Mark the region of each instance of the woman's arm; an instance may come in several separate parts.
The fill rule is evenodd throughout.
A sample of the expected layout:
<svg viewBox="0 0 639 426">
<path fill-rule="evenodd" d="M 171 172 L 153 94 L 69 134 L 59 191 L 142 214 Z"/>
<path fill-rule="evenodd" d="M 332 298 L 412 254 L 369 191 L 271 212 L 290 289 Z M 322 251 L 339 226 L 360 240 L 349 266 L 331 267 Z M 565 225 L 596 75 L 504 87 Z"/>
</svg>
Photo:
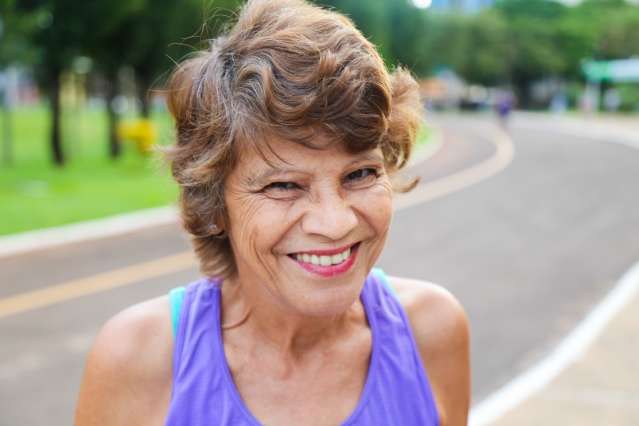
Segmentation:
<svg viewBox="0 0 639 426">
<path fill-rule="evenodd" d="M 168 297 L 163 297 L 136 305 L 120 313 L 106 323 L 96 338 L 88 357 L 76 408 L 75 425 L 80 426 L 140 425 L 163 424 L 168 407 L 171 389 L 172 352 L 173 340 L 169 312 Z"/>
<path fill-rule="evenodd" d="M 399 298 L 407 313 L 415 339 L 419 348 L 421 357 L 434 393 L 440 417 L 440 426 L 466 426 L 470 402 L 470 375 L 469 330 L 466 314 L 460 304 L 449 292 L 438 286 L 421 281 L 390 277 L 391 284 L 396 288 Z"/>
</svg>

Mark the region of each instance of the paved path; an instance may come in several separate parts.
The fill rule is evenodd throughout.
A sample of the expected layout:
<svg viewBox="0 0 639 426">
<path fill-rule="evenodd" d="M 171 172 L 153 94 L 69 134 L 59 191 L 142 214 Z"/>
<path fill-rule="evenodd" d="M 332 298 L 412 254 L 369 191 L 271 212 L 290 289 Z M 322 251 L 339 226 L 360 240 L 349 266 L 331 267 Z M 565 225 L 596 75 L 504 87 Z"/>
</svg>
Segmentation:
<svg viewBox="0 0 639 426">
<path fill-rule="evenodd" d="M 583 356 L 565 370 L 553 381 L 539 392 L 492 424 L 498 426 L 576 425 L 583 426 L 636 426 L 639 422 L 639 381 L 636 373 L 639 368 L 639 294 L 609 323 L 604 332 Z"/>
<path fill-rule="evenodd" d="M 623 297 L 616 300 L 623 308 L 612 315 L 612 319 L 578 357 L 553 380 L 513 409 L 507 410 L 498 420 L 487 423 L 496 426 L 508 426 L 513 425 L 530 426 L 542 424 L 550 425 L 611 426 L 633 426 L 638 424 L 639 414 L 639 381 L 634 373 L 639 370 L 639 294 L 639 266 L 638 262 L 615 289 L 615 295 L 610 294 L 604 302 L 610 302 L 622 293 Z M 571 116 L 565 117 L 561 116 L 551 117 L 535 114 L 519 114 L 512 122 L 513 130 L 525 128 L 553 127 L 562 133 L 621 144 L 639 149 L 639 117 L 589 117 L 583 118 Z M 639 217 L 639 211 L 633 209 L 629 214 Z M 639 168 L 634 176 L 634 183 L 639 179 Z M 589 315 L 588 322 L 596 319 Z M 609 171 L 615 173 L 614 166 Z M 603 312 L 591 312 L 596 315 Z M 632 181 L 625 183 L 632 186 Z M 637 228 L 632 232 L 637 235 Z"/>
<path fill-rule="evenodd" d="M 391 274 L 414 276 L 443 284 L 458 296 L 469 312 L 473 335 L 474 399 L 478 401 L 542 358 L 569 332 L 639 256 L 636 234 L 639 224 L 639 201 L 628 182 L 637 181 L 639 154 L 629 147 L 562 133 L 524 118 L 522 126 L 511 129 L 515 147 L 515 161 L 499 174 L 456 193 L 397 212 L 394 218 L 392 234 L 380 263 Z M 70 424 L 85 353 L 97 329 L 109 316 L 132 303 L 166 292 L 169 288 L 190 281 L 198 275 L 195 266 L 188 266 L 152 279 L 141 279 L 125 286 L 0 319 L 0 426 Z M 175 225 L 167 225 L 116 237 L 0 259 L 0 300 L 21 294 L 188 251 L 188 244 Z M 443 116 L 435 119 L 444 131 L 445 144 L 434 157 L 410 171 L 423 177 L 422 185 L 482 162 L 494 154 L 493 122 L 480 117 Z"/>
<path fill-rule="evenodd" d="M 552 128 L 529 126 L 536 130 L 513 128 L 511 132 L 516 150 L 513 163 L 501 173 L 475 186 L 415 209 L 403 211 L 396 215 L 391 241 L 383 260 L 390 272 L 416 276 L 444 284 L 456 294 L 467 308 L 472 324 L 474 398 L 479 401 L 545 356 L 581 319 L 639 257 L 639 245 L 635 231 L 639 226 L 639 215 L 630 214 L 639 210 L 639 200 L 633 187 L 628 182 L 636 181 L 639 165 L 639 152 L 625 146 L 554 134 Z M 482 121 L 452 116 L 440 118 L 440 124 L 457 138 L 473 142 L 486 132 Z"/>
</svg>

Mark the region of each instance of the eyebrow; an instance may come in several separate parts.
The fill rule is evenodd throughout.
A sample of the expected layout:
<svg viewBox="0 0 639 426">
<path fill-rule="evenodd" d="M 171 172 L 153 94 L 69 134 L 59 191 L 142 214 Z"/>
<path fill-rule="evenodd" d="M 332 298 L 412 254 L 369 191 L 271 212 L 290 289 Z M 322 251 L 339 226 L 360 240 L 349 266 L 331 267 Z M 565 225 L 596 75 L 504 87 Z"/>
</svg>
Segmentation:
<svg viewBox="0 0 639 426">
<path fill-rule="evenodd" d="M 247 176 L 244 180 L 247 185 L 251 186 L 255 186 L 269 180 L 274 176 L 289 173 L 299 173 L 303 171 L 293 168 L 279 168 L 269 167 L 268 169 L 253 176 Z"/>
<path fill-rule="evenodd" d="M 247 185 L 251 186 L 255 186 L 270 179 L 275 176 L 290 173 L 298 173 L 302 174 L 306 173 L 304 170 L 292 167 L 278 167 L 270 166 L 264 171 L 260 172 L 253 176 L 247 176 L 244 180 Z M 360 155 L 349 164 L 349 166 L 353 164 L 369 161 L 376 161 L 383 162 L 383 157 L 380 153 L 369 151 Z"/>
</svg>

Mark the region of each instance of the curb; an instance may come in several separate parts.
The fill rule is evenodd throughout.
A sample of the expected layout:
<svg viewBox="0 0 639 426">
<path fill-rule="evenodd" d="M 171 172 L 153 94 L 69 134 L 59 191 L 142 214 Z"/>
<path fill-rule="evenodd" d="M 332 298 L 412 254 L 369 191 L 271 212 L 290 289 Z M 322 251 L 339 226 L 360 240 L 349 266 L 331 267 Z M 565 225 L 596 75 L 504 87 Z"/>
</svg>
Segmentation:
<svg viewBox="0 0 639 426">
<path fill-rule="evenodd" d="M 473 426 L 481 426 L 486 425 L 497 420 L 552 382 L 564 369 L 573 363 L 589 349 L 615 315 L 622 310 L 639 291 L 639 261 L 624 274 L 614 287 L 586 316 L 555 348 L 550 355 L 534 366 L 521 374 L 472 408 L 469 424 Z"/>
<path fill-rule="evenodd" d="M 35 250 L 46 249 L 66 244 L 109 237 L 123 234 L 137 230 L 177 222 L 179 218 L 176 207 L 171 206 L 144 210 L 112 216 L 102 219 L 93 220 L 40 230 L 31 231 L 0 237 L 0 258 L 16 255 Z"/>
<path fill-rule="evenodd" d="M 12 234 L 0 238 L 0 258 L 17 255 L 31 251 L 51 248 L 62 245 L 120 235 L 134 231 L 155 226 L 174 223 L 180 220 L 176 206 L 162 207 L 142 210 L 112 216 L 100 219 L 86 221 L 55 227 Z M 441 130 L 431 126 L 434 140 L 424 148 L 418 149 L 407 165 L 409 167 L 426 160 L 438 152 L 442 145 Z"/>
</svg>

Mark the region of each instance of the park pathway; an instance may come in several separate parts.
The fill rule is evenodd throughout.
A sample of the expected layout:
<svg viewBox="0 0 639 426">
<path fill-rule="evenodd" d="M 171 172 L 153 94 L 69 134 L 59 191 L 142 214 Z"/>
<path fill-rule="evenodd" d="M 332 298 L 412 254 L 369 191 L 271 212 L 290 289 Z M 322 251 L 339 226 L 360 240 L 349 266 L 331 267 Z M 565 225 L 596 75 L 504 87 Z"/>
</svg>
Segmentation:
<svg viewBox="0 0 639 426">
<path fill-rule="evenodd" d="M 510 128 L 515 151 L 513 162 L 496 175 L 457 192 L 398 211 L 394 216 L 392 234 L 379 264 L 390 274 L 418 277 L 444 285 L 460 299 L 468 311 L 472 328 L 474 400 L 480 400 L 544 357 L 610 289 L 626 269 L 639 258 L 639 244 L 635 235 L 639 225 L 639 202 L 635 189 L 639 168 L 639 152 L 628 146 L 609 143 L 605 137 L 585 137 L 557 131 L 536 117 L 523 117 Z M 0 425 L 70 425 L 86 350 L 100 325 L 115 312 L 131 304 L 162 294 L 199 276 L 195 265 L 186 263 L 150 279 L 140 279 L 117 288 L 0 318 Z M 175 223 L 94 241 L 74 244 L 0 259 L 0 301 L 23 293 L 116 270 L 129 271 L 138 265 L 188 252 L 188 243 Z M 444 142 L 440 151 L 408 172 L 423 177 L 420 186 L 483 162 L 495 154 L 495 126 L 491 117 L 447 115 L 430 118 L 442 131 Z"/>
</svg>

